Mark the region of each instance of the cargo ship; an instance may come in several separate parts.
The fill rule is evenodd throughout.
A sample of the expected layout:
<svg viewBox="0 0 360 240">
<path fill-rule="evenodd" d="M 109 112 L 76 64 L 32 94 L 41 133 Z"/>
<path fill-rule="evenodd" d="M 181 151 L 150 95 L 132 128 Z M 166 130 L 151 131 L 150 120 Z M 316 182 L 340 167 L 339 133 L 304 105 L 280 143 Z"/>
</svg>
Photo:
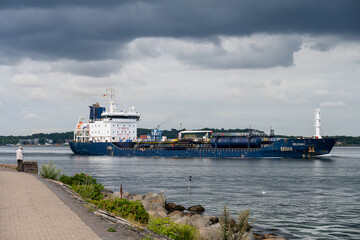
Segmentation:
<svg viewBox="0 0 360 240">
<path fill-rule="evenodd" d="M 76 125 L 74 133 L 74 139 L 69 143 L 70 147 L 74 154 L 98 156 L 103 155 L 125 157 L 159 157 L 182 158 L 232 158 L 236 159 L 247 158 L 309 158 L 317 156 L 329 154 L 336 142 L 336 138 L 323 138 L 320 134 L 320 108 L 318 107 L 315 112 L 315 133 L 313 137 L 305 138 L 276 138 L 272 129 L 268 135 L 263 132 L 255 130 L 250 130 L 247 132 L 221 133 L 209 131 L 180 131 L 177 139 L 167 139 L 159 128 L 152 130 L 150 135 L 146 136 L 137 137 L 137 125 L 140 119 L 140 113 L 136 112 L 134 107 L 131 107 L 127 110 L 117 110 L 116 104 L 114 100 L 114 90 L 110 89 L 108 94 L 106 95 L 109 99 L 109 108 L 102 107 L 97 103 L 90 106 L 90 113 L 89 118 L 84 117 L 80 117 Z"/>
</svg>

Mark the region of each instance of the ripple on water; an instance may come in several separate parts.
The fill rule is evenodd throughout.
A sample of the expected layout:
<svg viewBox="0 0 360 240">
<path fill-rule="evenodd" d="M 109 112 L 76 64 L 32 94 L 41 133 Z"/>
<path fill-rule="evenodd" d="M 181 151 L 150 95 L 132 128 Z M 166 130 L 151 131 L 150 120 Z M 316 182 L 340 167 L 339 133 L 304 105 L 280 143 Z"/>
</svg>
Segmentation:
<svg viewBox="0 0 360 240">
<path fill-rule="evenodd" d="M 133 193 L 159 192 L 164 189 L 168 200 L 186 206 L 201 203 L 206 209 L 206 214 L 219 215 L 225 204 L 232 214 L 235 218 L 240 210 L 250 209 L 251 218 L 255 219 L 256 229 L 267 231 L 274 229 L 280 234 L 291 239 L 360 239 L 360 183 L 360 148 L 335 148 L 329 158 L 312 160 L 300 159 L 260 159 L 244 160 L 140 158 L 92 157 L 76 156 L 72 154 L 68 147 L 24 147 L 25 159 L 38 161 L 40 165 L 52 161 L 68 175 L 81 172 L 92 175 L 107 187 L 114 191 L 119 191 L 121 183 L 124 191 L 129 191 Z M 15 163 L 15 155 L 16 147 L 0 147 L 0 163 Z M 188 178 L 192 175 L 191 189 L 188 189 Z"/>
</svg>

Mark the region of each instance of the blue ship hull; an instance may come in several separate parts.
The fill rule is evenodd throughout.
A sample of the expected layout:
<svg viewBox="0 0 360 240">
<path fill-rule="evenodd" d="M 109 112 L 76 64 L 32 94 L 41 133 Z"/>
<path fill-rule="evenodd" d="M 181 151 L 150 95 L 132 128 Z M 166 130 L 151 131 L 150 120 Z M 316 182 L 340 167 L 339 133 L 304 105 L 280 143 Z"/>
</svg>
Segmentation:
<svg viewBox="0 0 360 240">
<path fill-rule="evenodd" d="M 99 156 L 103 155 L 125 157 L 151 157 L 202 158 L 306 158 L 330 153 L 331 150 L 336 142 L 336 139 L 331 138 L 317 139 L 280 139 L 269 145 L 261 148 L 222 148 L 205 147 L 178 149 L 173 148 L 145 148 L 121 147 L 109 142 L 70 142 L 70 149 L 76 154 L 82 155 Z"/>
</svg>

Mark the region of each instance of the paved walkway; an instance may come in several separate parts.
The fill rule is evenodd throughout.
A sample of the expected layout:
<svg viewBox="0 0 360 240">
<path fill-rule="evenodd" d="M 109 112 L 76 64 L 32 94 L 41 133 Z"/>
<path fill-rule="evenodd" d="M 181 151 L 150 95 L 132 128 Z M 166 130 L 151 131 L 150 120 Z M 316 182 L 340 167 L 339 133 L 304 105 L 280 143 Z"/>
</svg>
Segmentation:
<svg viewBox="0 0 360 240">
<path fill-rule="evenodd" d="M 47 187 L 32 174 L 21 173 L 6 169 L 0 167 L 0 239 L 8 240 L 17 239 L 42 239 L 46 240 L 53 239 L 100 239 L 97 234 L 84 223 L 77 214 L 76 214 L 66 205 Z"/>
</svg>

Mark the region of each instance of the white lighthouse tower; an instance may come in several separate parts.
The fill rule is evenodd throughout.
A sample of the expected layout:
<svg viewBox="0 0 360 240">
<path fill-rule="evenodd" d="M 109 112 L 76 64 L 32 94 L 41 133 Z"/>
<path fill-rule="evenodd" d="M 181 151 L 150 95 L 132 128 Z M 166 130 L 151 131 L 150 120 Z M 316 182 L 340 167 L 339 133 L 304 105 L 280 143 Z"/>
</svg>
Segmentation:
<svg viewBox="0 0 360 240">
<path fill-rule="evenodd" d="M 318 106 L 315 111 L 315 125 L 314 123 L 315 129 L 315 133 L 314 138 L 322 139 L 320 138 L 322 138 L 320 132 L 320 125 L 321 127 L 320 118 L 321 118 L 320 115 L 320 107 Z"/>
</svg>

